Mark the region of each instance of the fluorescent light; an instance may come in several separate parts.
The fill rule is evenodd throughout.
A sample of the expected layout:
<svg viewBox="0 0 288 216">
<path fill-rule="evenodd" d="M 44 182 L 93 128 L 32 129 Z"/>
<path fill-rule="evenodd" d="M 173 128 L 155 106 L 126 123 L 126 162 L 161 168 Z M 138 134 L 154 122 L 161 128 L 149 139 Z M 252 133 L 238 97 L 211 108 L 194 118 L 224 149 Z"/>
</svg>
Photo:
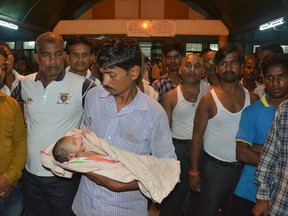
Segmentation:
<svg viewBox="0 0 288 216">
<path fill-rule="evenodd" d="M 18 29 L 18 26 L 12 23 L 9 23 L 5 21 L 0 20 L 0 26 L 2 26 L 16 30 Z"/>
<path fill-rule="evenodd" d="M 259 28 L 259 30 L 263 31 L 264 30 L 275 27 L 276 26 L 277 26 L 281 25 L 285 23 L 284 18 L 284 17 L 277 19 L 261 25 Z"/>
</svg>

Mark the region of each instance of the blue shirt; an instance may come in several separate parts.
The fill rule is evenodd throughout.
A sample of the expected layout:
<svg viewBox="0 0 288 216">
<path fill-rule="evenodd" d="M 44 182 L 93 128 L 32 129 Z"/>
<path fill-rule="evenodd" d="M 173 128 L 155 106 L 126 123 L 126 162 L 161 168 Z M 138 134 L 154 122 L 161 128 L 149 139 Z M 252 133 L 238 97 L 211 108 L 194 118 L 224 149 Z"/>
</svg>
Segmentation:
<svg viewBox="0 0 288 216">
<path fill-rule="evenodd" d="M 115 98 L 111 95 L 101 86 L 89 91 L 86 97 L 85 104 L 85 113 L 84 118 L 85 124 L 101 138 L 113 145 L 118 147 L 141 155 L 148 154 L 161 158 L 176 158 L 174 151 L 174 147 L 172 143 L 172 137 L 166 113 L 159 103 L 143 93 L 139 89 L 136 96 L 131 103 L 125 106 L 121 111 L 117 112 Z M 89 180 L 85 177 L 82 177 L 80 185 L 73 204 L 73 211 L 78 215 L 94 215 L 105 216 L 109 215 L 126 216 L 148 216 L 147 203 L 147 199 L 141 194 L 140 190 L 121 192 L 116 193 Z"/>
<path fill-rule="evenodd" d="M 276 110 L 276 107 L 270 106 L 266 100 L 267 95 L 263 95 L 258 101 L 248 107 L 243 111 L 240 122 L 239 129 L 236 136 L 236 141 L 241 141 L 246 143 L 250 145 L 255 144 L 264 144 Z M 241 176 L 238 183 L 234 193 L 238 196 L 253 202 L 256 202 L 256 196 L 257 188 L 254 182 L 255 178 L 255 174 L 256 167 L 249 165 L 245 165 L 242 171 Z"/>
</svg>

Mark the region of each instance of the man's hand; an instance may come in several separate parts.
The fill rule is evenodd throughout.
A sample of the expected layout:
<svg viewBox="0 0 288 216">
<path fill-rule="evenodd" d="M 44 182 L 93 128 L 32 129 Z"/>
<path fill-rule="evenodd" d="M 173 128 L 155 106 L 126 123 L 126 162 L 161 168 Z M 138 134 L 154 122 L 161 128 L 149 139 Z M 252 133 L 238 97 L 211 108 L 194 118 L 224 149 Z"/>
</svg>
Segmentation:
<svg viewBox="0 0 288 216">
<path fill-rule="evenodd" d="M 268 216 L 268 206 L 269 202 L 268 201 L 264 201 L 258 200 L 254 207 L 252 211 L 253 215 L 254 216 Z"/>
<path fill-rule="evenodd" d="M 189 176 L 189 185 L 191 190 L 195 192 L 200 192 L 200 187 L 201 181 L 200 176 Z"/>
<path fill-rule="evenodd" d="M 8 196 L 12 189 L 12 184 L 11 186 L 10 181 L 9 183 L 7 179 L 3 174 L 1 175 L 0 176 L 0 197 L 3 198 Z"/>
<path fill-rule="evenodd" d="M 99 175 L 92 172 L 90 172 L 85 174 L 88 179 L 92 181 L 101 186 L 105 187 L 110 190 L 116 192 L 129 191 L 133 190 L 137 190 L 139 189 L 138 185 L 138 181 L 135 181 L 137 180 L 128 183 L 124 183 L 108 178 L 104 176 Z"/>
</svg>

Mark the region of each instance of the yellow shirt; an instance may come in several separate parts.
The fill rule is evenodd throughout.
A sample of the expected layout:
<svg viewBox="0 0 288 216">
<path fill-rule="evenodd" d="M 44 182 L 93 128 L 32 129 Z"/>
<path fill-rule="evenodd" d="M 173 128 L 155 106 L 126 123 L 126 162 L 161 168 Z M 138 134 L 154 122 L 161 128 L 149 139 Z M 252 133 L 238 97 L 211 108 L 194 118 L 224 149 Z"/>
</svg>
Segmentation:
<svg viewBox="0 0 288 216">
<path fill-rule="evenodd" d="M 22 112 L 18 103 L 15 99 L 6 95 L 0 91 L 0 175 L 4 174 L 7 179 L 12 185 L 21 178 L 23 169 L 25 164 L 27 153 L 27 145 L 26 130 L 24 125 L 24 121 Z"/>
</svg>

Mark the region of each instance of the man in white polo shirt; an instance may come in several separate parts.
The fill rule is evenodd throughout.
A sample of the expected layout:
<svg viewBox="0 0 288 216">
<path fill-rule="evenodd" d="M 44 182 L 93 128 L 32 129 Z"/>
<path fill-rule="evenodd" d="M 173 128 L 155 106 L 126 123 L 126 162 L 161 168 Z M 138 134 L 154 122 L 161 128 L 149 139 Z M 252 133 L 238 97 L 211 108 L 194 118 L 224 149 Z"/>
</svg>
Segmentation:
<svg viewBox="0 0 288 216">
<path fill-rule="evenodd" d="M 68 180 L 63 178 L 55 177 L 53 173 L 43 168 L 40 159 L 40 153 L 41 149 L 54 142 L 65 135 L 67 131 L 80 126 L 84 109 L 83 107 L 85 96 L 88 90 L 96 84 L 72 73 L 66 73 L 64 69 L 64 64 L 66 56 L 64 49 L 64 41 L 60 35 L 51 32 L 47 32 L 37 37 L 36 44 L 35 60 L 39 65 L 39 72 L 26 76 L 18 85 L 12 94 L 19 102 L 25 102 L 25 115 L 27 127 L 27 138 L 28 154 L 23 177 L 24 207 L 25 215 L 49 216 L 56 215 L 67 216 L 74 215 L 71 209 L 72 203 L 79 184 L 79 177 L 74 177 Z"/>
</svg>

